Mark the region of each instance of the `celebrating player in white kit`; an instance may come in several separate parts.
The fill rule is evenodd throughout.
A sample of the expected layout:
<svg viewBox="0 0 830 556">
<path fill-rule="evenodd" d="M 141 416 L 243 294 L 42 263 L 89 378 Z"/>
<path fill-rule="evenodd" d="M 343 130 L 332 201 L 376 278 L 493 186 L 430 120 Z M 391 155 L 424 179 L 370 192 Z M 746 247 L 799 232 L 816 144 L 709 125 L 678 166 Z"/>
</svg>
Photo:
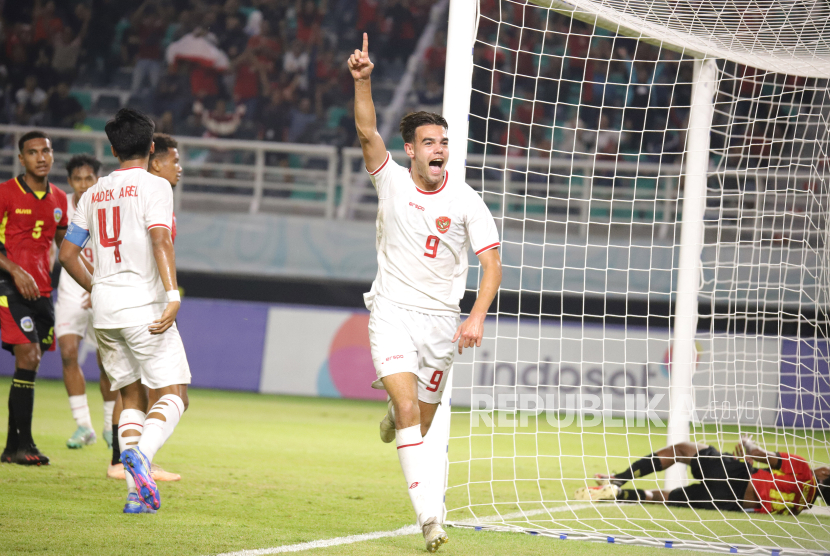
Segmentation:
<svg viewBox="0 0 830 556">
<path fill-rule="evenodd" d="M 100 370 L 100 389 L 104 402 L 104 424 L 103 435 L 109 448 L 113 443 L 112 420 L 117 392 L 112 392 L 97 351 L 97 346 L 92 325 L 92 312 L 88 293 L 69 276 L 66 271 L 62 269 L 58 287 L 58 297 L 55 309 L 55 334 L 60 348 L 64 383 L 68 394 L 71 411 L 77 426 L 75 433 L 66 441 L 69 448 L 76 449 L 96 442 L 96 436 L 91 420 L 83 374 L 78 361 L 79 349 L 81 340 L 96 353 Z M 83 154 L 72 157 L 66 165 L 69 183 L 74 192 L 67 205 L 67 219 L 71 222 L 77 205 L 82 195 L 97 182 L 102 162 L 88 155 Z M 91 263 L 92 251 L 86 247 L 82 255 Z"/>
<path fill-rule="evenodd" d="M 430 553 L 449 540 L 439 520 L 427 507 L 425 478 L 427 474 L 423 438 L 427 434 L 443 392 L 454 357 L 453 343 L 458 341 L 458 353 L 465 347 L 480 346 L 486 314 L 501 282 L 500 243 L 494 219 L 479 195 L 464 182 L 464 176 L 450 176 L 445 167 L 449 156 L 446 119 L 436 114 L 420 112 L 405 115 L 400 124 L 406 152 L 411 160 L 411 171 L 399 166 L 391 158 L 377 129 L 370 80 L 373 65 L 368 56 L 368 36 L 364 34 L 362 51 L 356 50 L 347 63 L 355 83 L 355 120 L 366 166 L 379 197 L 377 228 L 378 273 L 371 290 L 364 298 L 371 313 L 369 328 L 372 356 L 379 380 L 372 386 L 385 388 L 391 400 L 389 412 L 381 423 L 381 436 L 385 443 L 396 439 L 398 454 L 410 497 Z M 465 291 L 470 247 L 478 257 L 484 270 L 478 297 L 469 317 L 461 324 L 459 302 Z"/>
<path fill-rule="evenodd" d="M 114 155 L 119 159 L 120 169 L 102 179 L 82 196 L 67 234 L 71 238 L 60 251 L 60 262 L 75 281 L 92 294 L 93 322 L 104 366 L 114 389 L 120 390 L 124 408 L 120 416 L 118 433 L 121 446 L 132 446 L 121 453 L 127 475 L 128 497 L 124 513 L 155 512 L 160 506 L 159 493 L 151 473 L 152 458 L 174 431 L 185 407 L 180 396 L 181 386 L 190 382 L 190 371 L 175 321 L 180 304 L 175 268 L 175 256 L 171 235 L 173 220 L 173 193 L 168 181 L 147 172 L 149 158 L 153 150 L 154 123 L 145 115 L 130 109 L 121 109 L 105 128 Z M 79 257 L 88 240 L 96 263 L 93 277 Z M 161 396 L 149 411 L 145 387 L 158 390 Z"/>
</svg>

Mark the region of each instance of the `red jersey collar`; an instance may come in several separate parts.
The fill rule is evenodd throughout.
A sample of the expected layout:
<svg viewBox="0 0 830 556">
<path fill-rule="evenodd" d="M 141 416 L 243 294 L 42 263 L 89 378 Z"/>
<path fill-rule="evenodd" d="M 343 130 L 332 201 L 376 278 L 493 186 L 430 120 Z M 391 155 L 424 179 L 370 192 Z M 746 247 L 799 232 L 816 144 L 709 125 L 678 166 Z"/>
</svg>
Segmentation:
<svg viewBox="0 0 830 556">
<path fill-rule="evenodd" d="M 144 170 L 144 168 L 140 167 L 131 167 L 127 168 L 120 168 L 113 171 L 123 171 L 135 169 L 140 169 Z"/>
<path fill-rule="evenodd" d="M 51 183 L 47 181 L 46 185 L 46 189 L 43 197 L 38 197 L 36 193 L 28 186 L 24 179 L 24 173 L 15 178 L 19 186 L 23 189 L 24 193 L 31 193 L 37 200 L 41 200 L 51 193 Z"/>
<path fill-rule="evenodd" d="M 445 170 L 445 177 L 443 183 L 440 188 L 434 191 L 425 191 L 421 189 L 416 185 L 415 186 L 417 191 L 425 195 L 433 195 L 438 193 L 444 189 L 448 182 L 448 170 Z M 409 170 L 411 176 L 411 167 Z M 413 182 L 414 185 L 414 179 Z"/>
</svg>

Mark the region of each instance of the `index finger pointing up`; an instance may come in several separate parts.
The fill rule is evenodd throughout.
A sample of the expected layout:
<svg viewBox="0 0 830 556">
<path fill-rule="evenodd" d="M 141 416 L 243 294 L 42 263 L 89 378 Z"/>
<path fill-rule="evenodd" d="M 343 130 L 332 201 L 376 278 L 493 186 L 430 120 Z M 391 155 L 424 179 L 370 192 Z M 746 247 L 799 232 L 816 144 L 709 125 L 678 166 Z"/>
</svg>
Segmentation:
<svg viewBox="0 0 830 556">
<path fill-rule="evenodd" d="M 363 55 L 368 55 L 368 33 L 364 32 L 363 37 L 363 46 L 362 51 Z"/>
</svg>

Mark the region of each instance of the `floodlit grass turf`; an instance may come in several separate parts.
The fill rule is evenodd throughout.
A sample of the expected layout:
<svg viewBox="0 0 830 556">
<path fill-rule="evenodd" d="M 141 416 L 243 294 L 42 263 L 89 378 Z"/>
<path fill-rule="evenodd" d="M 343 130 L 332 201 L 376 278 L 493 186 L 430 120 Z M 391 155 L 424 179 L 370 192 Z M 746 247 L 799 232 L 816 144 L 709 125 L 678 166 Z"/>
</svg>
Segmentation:
<svg viewBox="0 0 830 556">
<path fill-rule="evenodd" d="M 34 431 L 39 448 L 53 459 L 50 467 L 30 468 L 6 464 L 0 465 L 0 554 L 89 555 L 205 555 L 244 549 L 264 548 L 378 531 L 393 530 L 412 523 L 413 516 L 394 449 L 377 439 L 377 424 L 386 407 L 383 403 L 297 398 L 198 390 L 190 391 L 191 406 L 168 445 L 160 451 L 157 463 L 183 475 L 180 483 L 160 483 L 162 507 L 157 515 L 128 516 L 121 513 L 126 495 L 123 483 L 104 478 L 109 454 L 103 441 L 80 450 L 67 450 L 65 440 L 75 431 L 62 383 L 42 380 L 37 385 Z M 631 556 L 659 553 L 657 549 L 549 539 L 525 535 L 449 529 L 451 542 L 439 552 L 447 555 L 534 554 L 558 552 Z M 311 551 L 316 554 L 424 554 L 422 539 L 415 535 L 371 541 Z M 101 406 L 94 383 L 88 387 L 94 422 L 100 434 Z M 607 516 L 606 525 L 621 517 L 618 509 L 609 507 Z M 0 378 L 0 394 L 5 400 L 11 380 Z M 6 426 L 6 403 L 0 404 L 0 424 Z"/>
</svg>

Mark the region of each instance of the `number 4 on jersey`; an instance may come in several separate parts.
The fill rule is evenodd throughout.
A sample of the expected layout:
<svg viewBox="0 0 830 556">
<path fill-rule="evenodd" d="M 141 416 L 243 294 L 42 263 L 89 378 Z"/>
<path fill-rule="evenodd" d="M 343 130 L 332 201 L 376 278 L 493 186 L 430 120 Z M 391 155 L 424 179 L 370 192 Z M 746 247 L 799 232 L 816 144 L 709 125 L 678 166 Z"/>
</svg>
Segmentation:
<svg viewBox="0 0 830 556">
<path fill-rule="evenodd" d="M 102 208 L 98 209 L 98 222 L 99 238 L 101 246 L 106 248 L 110 247 L 114 247 L 115 263 L 121 263 L 121 257 L 119 247 L 121 241 L 119 240 L 120 234 L 120 206 L 112 206 L 113 216 L 113 236 L 109 237 L 107 231 L 107 220 L 106 209 Z"/>
</svg>

